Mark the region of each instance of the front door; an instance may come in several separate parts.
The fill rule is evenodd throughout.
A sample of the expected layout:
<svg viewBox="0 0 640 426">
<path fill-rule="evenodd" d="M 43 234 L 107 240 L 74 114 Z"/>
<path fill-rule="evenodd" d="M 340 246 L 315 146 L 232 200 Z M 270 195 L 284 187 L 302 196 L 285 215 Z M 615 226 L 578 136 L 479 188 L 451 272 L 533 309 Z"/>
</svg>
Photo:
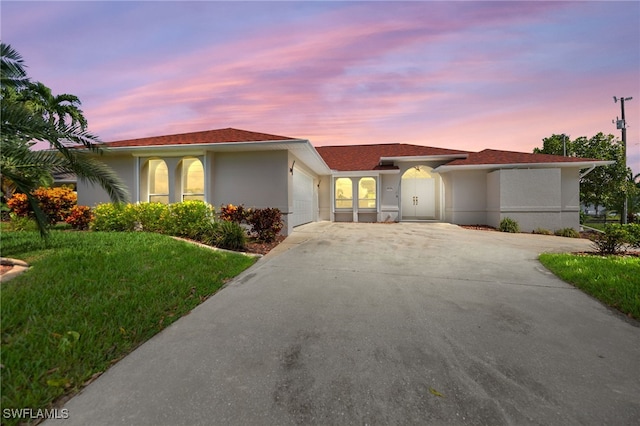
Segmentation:
<svg viewBox="0 0 640 426">
<path fill-rule="evenodd" d="M 436 180 L 430 172 L 431 169 L 425 166 L 416 166 L 407 170 L 402 176 L 401 189 L 401 198 L 402 216 L 403 220 L 420 220 L 437 219 L 436 212 Z"/>
</svg>

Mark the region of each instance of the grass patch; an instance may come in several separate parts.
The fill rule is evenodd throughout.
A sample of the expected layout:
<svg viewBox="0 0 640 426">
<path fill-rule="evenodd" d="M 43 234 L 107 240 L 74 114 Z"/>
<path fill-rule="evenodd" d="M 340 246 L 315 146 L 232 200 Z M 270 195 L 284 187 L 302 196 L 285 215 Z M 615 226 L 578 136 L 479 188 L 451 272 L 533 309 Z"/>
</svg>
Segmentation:
<svg viewBox="0 0 640 426">
<path fill-rule="evenodd" d="M 29 271 L 1 285 L 2 317 L 1 376 L 2 408 L 45 408 L 60 396 L 75 392 L 86 382 L 212 295 L 230 278 L 235 276 L 255 262 L 255 258 L 239 254 L 213 251 L 162 235 L 149 233 L 116 233 L 52 231 L 48 241 L 41 240 L 36 232 L 2 232 L 2 256 L 24 259 L 32 266 Z"/>
<path fill-rule="evenodd" d="M 640 319 L 640 257 L 613 256 L 577 255 L 569 254 L 552 254 L 546 253 L 539 257 L 542 264 L 560 278 L 572 284 L 606 304 L 636 319 Z"/>
</svg>

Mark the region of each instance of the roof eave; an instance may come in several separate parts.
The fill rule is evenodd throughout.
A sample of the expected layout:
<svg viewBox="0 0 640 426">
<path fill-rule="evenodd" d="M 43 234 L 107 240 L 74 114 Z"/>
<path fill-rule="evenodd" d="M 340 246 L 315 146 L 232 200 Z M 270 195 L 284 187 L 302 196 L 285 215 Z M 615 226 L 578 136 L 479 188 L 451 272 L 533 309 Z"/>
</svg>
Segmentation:
<svg viewBox="0 0 640 426">
<path fill-rule="evenodd" d="M 413 156 L 392 156 L 380 157 L 380 162 L 385 161 L 403 162 L 420 161 L 438 161 L 445 160 L 464 159 L 468 157 L 469 153 L 461 153 L 459 154 L 445 154 L 435 155 Z"/>
<path fill-rule="evenodd" d="M 520 169 L 543 168 L 587 168 L 610 165 L 615 163 L 615 161 L 606 161 L 602 160 L 600 161 L 568 162 L 557 162 L 535 163 L 520 163 L 498 164 L 484 164 L 462 165 L 443 165 L 436 168 L 433 172 L 441 173 L 445 173 L 453 171 L 469 170 L 498 169 Z"/>
</svg>

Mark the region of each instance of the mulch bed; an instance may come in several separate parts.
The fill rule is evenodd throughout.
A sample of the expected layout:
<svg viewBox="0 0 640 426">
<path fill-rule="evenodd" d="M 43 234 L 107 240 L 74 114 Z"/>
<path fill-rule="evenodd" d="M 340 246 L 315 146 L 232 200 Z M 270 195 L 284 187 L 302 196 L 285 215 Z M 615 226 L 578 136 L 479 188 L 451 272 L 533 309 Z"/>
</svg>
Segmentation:
<svg viewBox="0 0 640 426">
<path fill-rule="evenodd" d="M 265 255 L 283 241 L 287 237 L 280 235 L 274 241 L 269 243 L 256 241 L 251 239 L 247 244 L 247 252 L 256 254 L 260 254 Z"/>
</svg>

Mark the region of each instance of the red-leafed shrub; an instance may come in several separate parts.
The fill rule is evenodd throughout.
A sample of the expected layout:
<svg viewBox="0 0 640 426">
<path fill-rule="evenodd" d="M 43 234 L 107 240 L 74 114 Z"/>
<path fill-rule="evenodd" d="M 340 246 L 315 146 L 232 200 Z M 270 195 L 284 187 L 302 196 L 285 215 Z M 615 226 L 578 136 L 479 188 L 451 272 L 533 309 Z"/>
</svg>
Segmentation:
<svg viewBox="0 0 640 426">
<path fill-rule="evenodd" d="M 68 216 L 65 218 L 65 222 L 71 225 L 75 229 L 81 230 L 85 230 L 89 228 L 89 224 L 93 219 L 94 216 L 89 206 L 81 206 L 75 205 L 71 210 Z"/>
<path fill-rule="evenodd" d="M 219 215 L 220 219 L 224 221 L 228 221 L 237 223 L 241 223 L 246 222 L 247 218 L 247 211 L 243 205 L 234 206 L 233 204 L 229 204 L 221 206 Z"/>
<path fill-rule="evenodd" d="M 284 226 L 280 209 L 274 208 L 265 208 L 263 209 L 251 209 L 247 215 L 247 221 L 251 227 L 251 232 L 255 235 L 258 240 L 269 242 L 275 241 L 276 238 Z"/>
</svg>

